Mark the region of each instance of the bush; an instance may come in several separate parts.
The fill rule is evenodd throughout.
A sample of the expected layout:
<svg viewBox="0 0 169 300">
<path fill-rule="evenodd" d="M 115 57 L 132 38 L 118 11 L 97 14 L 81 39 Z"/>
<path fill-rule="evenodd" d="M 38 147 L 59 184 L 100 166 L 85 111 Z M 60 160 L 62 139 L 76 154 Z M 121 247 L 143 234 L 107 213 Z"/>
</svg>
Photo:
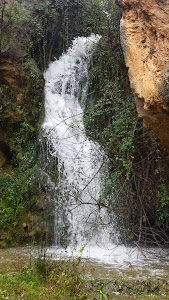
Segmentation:
<svg viewBox="0 0 169 300">
<path fill-rule="evenodd" d="M 119 24 L 121 12 L 113 3 L 109 11 L 109 22 L 107 29 L 99 43 L 93 58 L 93 64 L 91 68 L 90 75 L 91 80 L 84 119 L 85 127 L 90 138 L 99 141 L 109 158 L 109 177 L 106 179 L 104 191 L 100 201 L 102 205 L 107 207 L 109 212 L 115 211 L 121 227 L 123 230 L 125 241 L 130 242 L 133 240 L 136 242 L 159 245 L 160 243 L 168 245 L 168 233 L 169 229 L 167 221 L 168 211 L 168 195 L 167 184 L 165 190 L 161 185 L 161 177 L 167 180 L 166 159 L 159 142 L 148 130 L 143 129 L 141 120 L 138 119 L 133 96 L 130 87 L 128 80 L 128 76 L 120 44 L 119 29 Z"/>
</svg>

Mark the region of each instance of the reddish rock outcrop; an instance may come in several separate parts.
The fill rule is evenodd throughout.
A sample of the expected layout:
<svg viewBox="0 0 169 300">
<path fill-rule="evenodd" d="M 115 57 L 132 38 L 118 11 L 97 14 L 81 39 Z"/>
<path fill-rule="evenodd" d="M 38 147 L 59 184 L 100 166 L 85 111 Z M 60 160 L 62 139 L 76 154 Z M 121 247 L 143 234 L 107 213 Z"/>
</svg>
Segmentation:
<svg viewBox="0 0 169 300">
<path fill-rule="evenodd" d="M 116 2 L 122 7 L 124 12 L 121 22 L 121 42 L 124 53 L 126 64 L 128 68 L 130 81 L 135 97 L 139 117 L 143 118 L 145 126 L 153 130 L 157 135 L 169 152 L 169 0 L 117 0 Z"/>
</svg>

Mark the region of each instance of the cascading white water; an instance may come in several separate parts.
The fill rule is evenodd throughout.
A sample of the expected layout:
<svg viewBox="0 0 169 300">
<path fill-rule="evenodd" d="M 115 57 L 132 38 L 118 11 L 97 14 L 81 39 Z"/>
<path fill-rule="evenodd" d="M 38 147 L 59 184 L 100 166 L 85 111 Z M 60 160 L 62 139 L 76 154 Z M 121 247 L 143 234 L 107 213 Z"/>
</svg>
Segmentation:
<svg viewBox="0 0 169 300">
<path fill-rule="evenodd" d="M 88 69 L 94 47 L 101 37 L 93 35 L 87 38 L 83 37 L 76 38 L 73 42 L 72 47 L 56 61 L 51 63 L 45 74 L 46 85 L 45 86 L 45 119 L 43 125 L 43 130 L 46 134 L 50 145 L 50 155 L 57 157 L 59 178 L 58 179 L 58 193 L 55 208 L 55 243 L 58 247 L 67 246 L 67 252 L 69 255 L 74 248 L 79 249 L 84 248 L 83 252 L 83 256 L 99 259 L 105 262 L 116 264 L 124 266 L 125 262 L 132 260 L 132 263 L 137 260 L 138 265 L 138 253 L 130 248 L 128 249 L 122 245 L 116 247 L 115 241 L 116 233 L 113 226 L 113 222 L 110 222 L 110 217 L 103 208 L 100 209 L 98 204 L 102 189 L 103 181 L 102 176 L 105 172 L 104 167 L 107 159 L 99 144 L 89 140 L 85 133 L 83 121 L 83 116 L 89 80 L 88 75 Z"/>
<path fill-rule="evenodd" d="M 54 149 L 52 155 L 57 156 L 58 160 L 59 180 L 58 195 L 58 199 L 56 207 L 55 230 L 55 243 L 59 244 L 63 242 L 72 247 L 84 247 L 89 241 L 97 244 L 104 243 L 104 240 L 108 238 L 109 232 L 102 234 L 104 225 L 108 217 L 102 208 L 99 212 L 98 205 L 99 197 L 101 193 L 102 179 L 102 171 L 105 160 L 105 155 L 98 144 L 91 141 L 86 137 L 83 121 L 83 114 L 85 103 L 84 103 L 88 88 L 88 68 L 94 46 L 101 37 L 93 35 L 87 38 L 81 37 L 75 39 L 72 46 L 67 53 L 63 54 L 59 60 L 51 63 L 45 74 L 46 83 L 45 92 L 46 99 L 45 104 L 45 109 L 46 113 L 43 128 L 47 135 Z"/>
</svg>

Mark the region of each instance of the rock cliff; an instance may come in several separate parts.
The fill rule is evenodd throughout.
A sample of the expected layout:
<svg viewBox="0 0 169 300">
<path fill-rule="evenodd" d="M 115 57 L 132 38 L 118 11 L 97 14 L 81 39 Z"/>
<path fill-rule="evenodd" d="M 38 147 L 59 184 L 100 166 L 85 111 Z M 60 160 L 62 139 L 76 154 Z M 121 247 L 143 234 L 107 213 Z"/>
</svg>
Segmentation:
<svg viewBox="0 0 169 300">
<path fill-rule="evenodd" d="M 128 67 L 130 83 L 134 93 L 139 117 L 143 118 L 145 127 L 152 129 L 157 135 L 169 152 L 169 0 L 116 0 L 117 4 L 123 8 L 123 16 L 121 20 L 121 42 L 127 67 Z"/>
<path fill-rule="evenodd" d="M 13 60 L 7 53 L 0 56 L 0 151 L 0 248 L 28 243 L 34 239 L 38 240 L 42 239 L 50 243 L 53 237 L 53 216 L 51 216 L 51 203 L 50 198 L 44 187 L 40 188 L 40 177 L 39 173 L 35 176 L 35 172 L 39 172 L 36 166 L 38 158 L 37 153 L 39 148 L 37 142 L 38 131 L 43 113 L 43 98 L 44 80 L 34 61 L 30 59 L 27 61 L 19 61 Z M 29 187 L 30 182 L 34 180 L 34 183 Z"/>
</svg>

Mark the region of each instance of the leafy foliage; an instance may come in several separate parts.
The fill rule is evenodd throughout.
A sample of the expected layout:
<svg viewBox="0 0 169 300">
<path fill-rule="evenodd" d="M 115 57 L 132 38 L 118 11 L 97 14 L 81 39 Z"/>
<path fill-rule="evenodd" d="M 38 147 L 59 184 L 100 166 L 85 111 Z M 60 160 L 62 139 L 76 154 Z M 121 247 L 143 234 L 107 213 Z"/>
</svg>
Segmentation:
<svg viewBox="0 0 169 300">
<path fill-rule="evenodd" d="M 101 33 L 104 31 L 106 24 L 106 20 L 107 18 L 105 12 L 101 9 L 100 5 L 100 1 L 78 0 L 58 0 L 36 3 L 33 9 L 32 36 L 32 40 L 30 44 L 30 55 L 35 59 L 42 70 L 44 70 L 50 61 L 55 57 L 60 56 L 62 52 L 66 50 L 71 43 L 73 38 L 79 36 L 87 36 L 93 33 Z"/>
<path fill-rule="evenodd" d="M 19 59 L 25 55 L 27 44 L 29 37 L 28 32 L 29 24 L 31 16 L 30 15 L 30 11 L 26 9 L 25 8 L 18 0 L 13 0 L 9 1 L 1 0 L 0 5 L 0 16 L 1 14 L 0 21 L 0 53 L 9 52 L 11 57 L 18 60 Z M 16 42 L 17 39 L 17 44 Z"/>
<path fill-rule="evenodd" d="M 4 235 L 4 241 L 8 244 L 12 243 L 12 239 L 15 239 L 15 242 L 20 241 L 20 242 L 24 241 L 24 231 L 21 223 L 24 219 L 28 211 L 35 210 L 35 206 L 36 204 L 35 200 L 31 202 L 30 200 L 32 196 L 39 195 L 38 184 L 38 171 L 35 167 L 27 170 L 21 169 L 17 169 L 17 173 L 8 173 L 0 172 L 0 187 L 1 185 L 0 194 L 0 221 L 1 239 L 3 240 Z M 4 234 L 6 228 L 8 228 L 8 234 Z"/>
<path fill-rule="evenodd" d="M 124 230 L 124 238 L 130 242 L 132 238 L 137 242 L 152 243 L 153 241 L 156 245 L 161 242 L 168 244 L 167 233 L 169 229 L 167 224 L 168 206 L 169 208 L 167 187 L 162 189 L 160 171 L 165 177 L 164 157 L 160 144 L 149 132 L 142 128 L 142 123 L 138 119 L 133 96 L 130 90 L 130 86 L 128 81 L 128 77 L 120 44 L 119 29 L 119 24 L 121 13 L 119 9 L 113 4 L 109 6 L 109 15 L 107 29 L 101 39 L 94 56 L 90 74 L 91 81 L 84 121 L 88 135 L 93 139 L 99 141 L 109 158 L 110 164 L 109 178 L 106 178 L 105 189 L 99 204 L 106 206 L 109 211 L 116 211 L 121 225 Z M 161 192 L 157 193 L 159 187 Z M 162 157 L 159 157 L 159 150 Z M 161 221 L 159 225 L 159 217 Z"/>
<path fill-rule="evenodd" d="M 168 186 L 164 183 L 162 183 L 159 187 L 158 197 L 159 199 L 160 204 L 159 209 L 159 219 L 161 223 L 167 223 L 168 226 L 169 224 L 168 225 L 169 220 L 169 192 L 167 191 L 167 187 L 165 186 Z"/>
</svg>

